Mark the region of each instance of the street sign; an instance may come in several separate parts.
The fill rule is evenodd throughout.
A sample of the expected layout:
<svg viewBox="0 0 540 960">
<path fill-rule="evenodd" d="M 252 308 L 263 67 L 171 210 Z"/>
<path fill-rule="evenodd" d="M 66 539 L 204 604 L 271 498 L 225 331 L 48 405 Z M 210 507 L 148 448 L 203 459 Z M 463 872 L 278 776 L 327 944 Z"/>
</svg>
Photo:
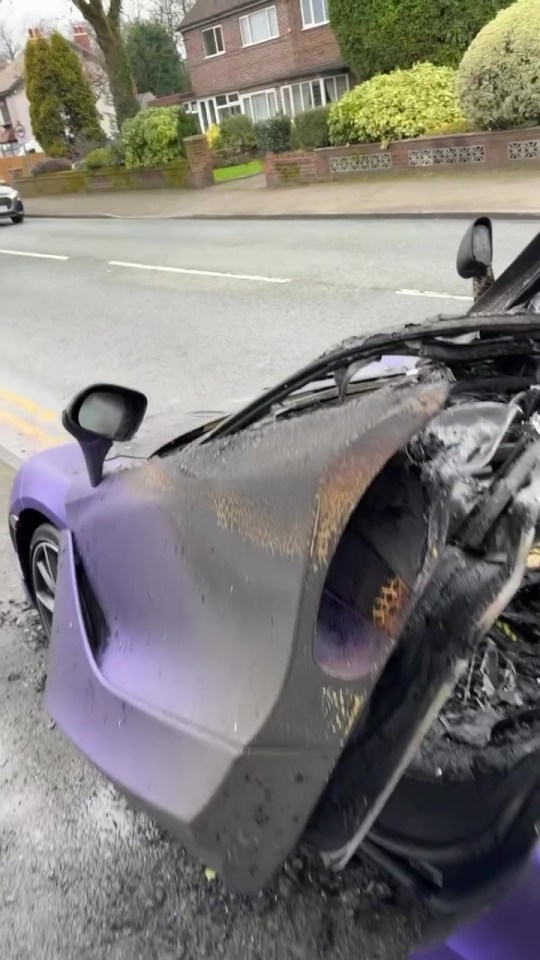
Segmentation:
<svg viewBox="0 0 540 960">
<path fill-rule="evenodd" d="M 20 143 L 26 139 L 26 131 L 24 126 L 20 123 L 16 123 L 14 128 L 17 139 Z"/>
</svg>

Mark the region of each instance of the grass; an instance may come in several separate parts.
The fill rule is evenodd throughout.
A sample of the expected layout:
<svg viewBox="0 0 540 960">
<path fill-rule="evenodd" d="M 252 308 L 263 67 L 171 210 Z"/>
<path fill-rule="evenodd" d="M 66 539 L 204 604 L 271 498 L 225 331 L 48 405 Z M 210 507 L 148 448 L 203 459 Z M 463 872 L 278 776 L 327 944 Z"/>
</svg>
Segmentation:
<svg viewBox="0 0 540 960">
<path fill-rule="evenodd" d="M 227 167 L 216 168 L 214 171 L 214 179 L 216 183 L 224 182 L 233 180 L 262 173 L 263 169 L 262 161 L 257 159 L 249 162 Z"/>
</svg>

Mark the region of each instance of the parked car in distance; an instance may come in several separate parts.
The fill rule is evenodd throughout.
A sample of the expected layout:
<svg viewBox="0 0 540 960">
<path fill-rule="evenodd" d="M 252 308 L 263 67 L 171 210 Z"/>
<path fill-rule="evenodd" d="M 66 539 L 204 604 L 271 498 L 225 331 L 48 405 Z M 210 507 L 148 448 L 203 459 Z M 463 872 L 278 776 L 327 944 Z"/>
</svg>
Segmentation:
<svg viewBox="0 0 540 960">
<path fill-rule="evenodd" d="M 24 220 L 25 214 L 23 202 L 19 192 L 10 186 L 4 181 L 0 181 L 0 219 L 11 219 L 14 224 L 22 224 Z"/>
</svg>

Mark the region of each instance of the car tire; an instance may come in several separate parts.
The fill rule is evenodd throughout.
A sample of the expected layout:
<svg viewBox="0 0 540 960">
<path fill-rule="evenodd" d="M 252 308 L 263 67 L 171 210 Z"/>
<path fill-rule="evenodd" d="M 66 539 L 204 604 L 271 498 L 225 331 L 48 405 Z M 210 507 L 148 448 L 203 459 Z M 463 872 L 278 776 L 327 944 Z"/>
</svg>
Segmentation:
<svg viewBox="0 0 540 960">
<path fill-rule="evenodd" d="M 29 555 L 30 583 L 35 606 L 48 639 L 50 638 L 52 629 L 56 591 L 56 582 L 58 566 L 59 546 L 59 532 L 54 526 L 48 523 L 44 523 L 35 530 L 31 541 Z"/>
<path fill-rule="evenodd" d="M 12 223 L 15 225 L 19 225 L 23 223 L 24 221 L 24 214 L 19 214 L 17 215 L 12 217 Z"/>
</svg>

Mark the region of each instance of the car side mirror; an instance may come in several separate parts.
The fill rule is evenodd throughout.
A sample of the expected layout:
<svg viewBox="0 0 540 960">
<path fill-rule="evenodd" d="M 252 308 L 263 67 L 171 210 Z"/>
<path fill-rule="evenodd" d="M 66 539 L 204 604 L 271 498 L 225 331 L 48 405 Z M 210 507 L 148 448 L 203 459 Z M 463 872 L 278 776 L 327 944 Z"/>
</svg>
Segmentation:
<svg viewBox="0 0 540 960">
<path fill-rule="evenodd" d="M 95 487 L 102 481 L 105 458 L 114 442 L 128 441 L 135 436 L 144 418 L 147 407 L 147 399 L 145 395 L 137 391 L 111 384 L 97 384 L 86 388 L 75 396 L 62 413 L 62 422 L 65 429 L 77 440 L 82 450 L 88 471 L 91 485 Z"/>
<path fill-rule="evenodd" d="M 460 277 L 467 279 L 484 279 L 492 273 L 493 253 L 493 242 L 492 223 L 490 219 L 486 217 L 476 219 L 468 228 L 460 244 L 457 259 L 457 271 Z"/>
</svg>

